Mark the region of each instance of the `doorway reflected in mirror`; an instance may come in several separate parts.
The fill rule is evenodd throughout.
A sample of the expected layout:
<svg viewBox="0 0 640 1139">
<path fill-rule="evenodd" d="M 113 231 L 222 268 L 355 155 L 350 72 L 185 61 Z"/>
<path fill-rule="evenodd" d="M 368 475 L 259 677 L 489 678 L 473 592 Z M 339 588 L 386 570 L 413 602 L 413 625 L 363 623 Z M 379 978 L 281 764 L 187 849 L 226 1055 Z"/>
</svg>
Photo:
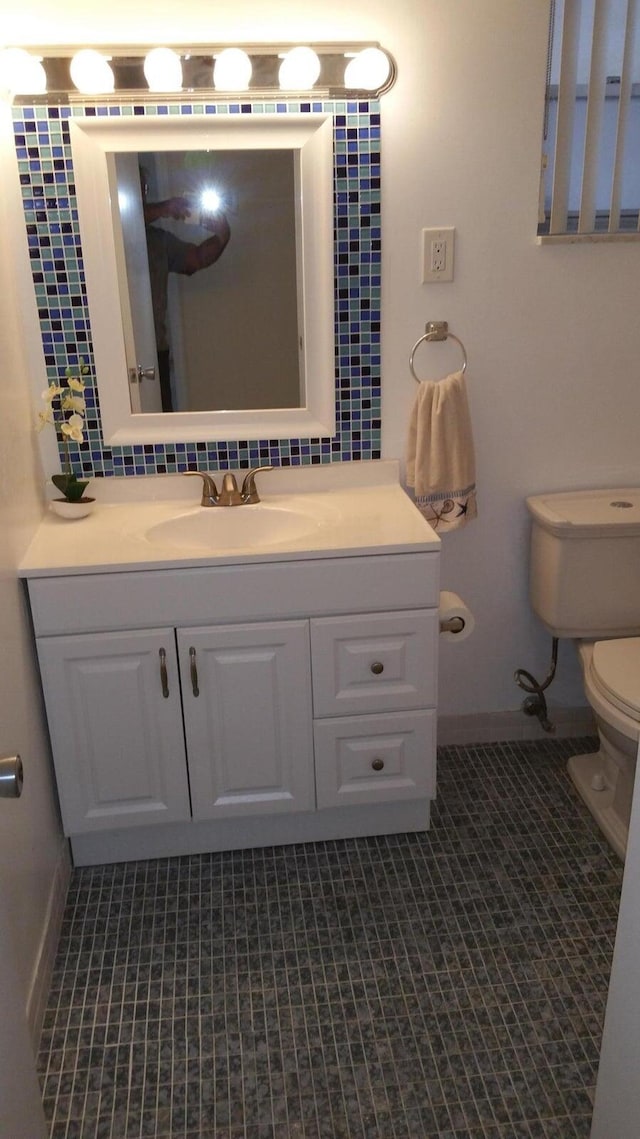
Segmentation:
<svg viewBox="0 0 640 1139">
<path fill-rule="evenodd" d="M 217 411 L 301 406 L 301 333 L 303 313 L 296 249 L 300 223 L 300 199 L 295 152 L 284 150 L 164 151 L 114 154 L 121 234 L 119 268 L 125 334 L 130 340 L 127 355 L 138 362 L 138 383 L 131 383 L 131 408 L 134 413 Z"/>
</svg>

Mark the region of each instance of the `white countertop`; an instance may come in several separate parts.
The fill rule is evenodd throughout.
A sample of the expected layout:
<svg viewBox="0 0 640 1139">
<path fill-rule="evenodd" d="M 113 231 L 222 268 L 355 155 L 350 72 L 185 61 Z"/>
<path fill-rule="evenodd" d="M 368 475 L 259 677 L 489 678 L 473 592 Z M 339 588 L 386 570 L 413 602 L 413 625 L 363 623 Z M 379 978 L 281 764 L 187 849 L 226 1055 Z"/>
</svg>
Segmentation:
<svg viewBox="0 0 640 1139">
<path fill-rule="evenodd" d="M 246 542 L 237 547 L 218 550 L 197 545 L 179 548 L 146 537 L 150 528 L 173 517 L 203 510 L 215 525 L 217 513 L 255 510 L 254 506 L 199 508 L 201 488 L 199 481 L 178 476 L 95 480 L 88 491 L 98 499 L 93 513 L 84 519 L 70 522 L 48 513 L 43 519 L 20 565 L 19 576 L 28 578 L 110 572 L 396 553 L 438 552 L 440 540 L 398 483 L 398 464 L 390 460 L 302 468 L 280 468 L 256 477 L 263 505 L 308 512 L 314 521 L 310 532 L 271 544 Z"/>
</svg>

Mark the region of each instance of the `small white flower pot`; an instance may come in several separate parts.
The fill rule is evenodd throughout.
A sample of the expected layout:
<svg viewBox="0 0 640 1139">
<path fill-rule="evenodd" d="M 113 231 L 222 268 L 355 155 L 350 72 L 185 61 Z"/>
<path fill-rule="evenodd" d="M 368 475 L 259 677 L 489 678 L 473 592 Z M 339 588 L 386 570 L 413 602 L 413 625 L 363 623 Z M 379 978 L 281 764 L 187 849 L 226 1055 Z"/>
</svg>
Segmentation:
<svg viewBox="0 0 640 1139">
<path fill-rule="evenodd" d="M 83 518 L 91 513 L 95 504 L 95 499 L 91 497 L 84 497 L 78 501 L 74 502 L 63 499 L 55 499 L 50 502 L 50 507 L 53 512 L 60 517 L 69 520 L 74 520 Z"/>
</svg>

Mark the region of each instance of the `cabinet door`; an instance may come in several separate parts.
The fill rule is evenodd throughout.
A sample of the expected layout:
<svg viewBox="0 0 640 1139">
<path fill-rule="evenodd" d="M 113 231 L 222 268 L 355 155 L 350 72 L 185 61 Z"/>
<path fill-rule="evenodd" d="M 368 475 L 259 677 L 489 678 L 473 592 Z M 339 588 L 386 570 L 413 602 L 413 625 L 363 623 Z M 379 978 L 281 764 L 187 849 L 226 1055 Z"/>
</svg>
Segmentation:
<svg viewBox="0 0 640 1139">
<path fill-rule="evenodd" d="M 313 766 L 308 623 L 304 620 L 178 630 L 178 639 L 193 815 L 197 819 L 306 810 L 315 806 Z"/>
<path fill-rule="evenodd" d="M 174 629 L 40 638 L 37 644 L 65 833 L 70 834 L 189 819 L 190 808 Z"/>
</svg>

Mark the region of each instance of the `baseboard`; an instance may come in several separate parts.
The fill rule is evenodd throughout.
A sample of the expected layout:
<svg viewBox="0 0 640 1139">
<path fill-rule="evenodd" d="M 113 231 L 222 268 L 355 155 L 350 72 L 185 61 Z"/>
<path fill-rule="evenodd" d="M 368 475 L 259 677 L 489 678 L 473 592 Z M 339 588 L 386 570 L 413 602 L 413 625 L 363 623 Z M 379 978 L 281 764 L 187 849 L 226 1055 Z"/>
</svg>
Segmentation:
<svg viewBox="0 0 640 1139">
<path fill-rule="evenodd" d="M 277 814 L 157 824 L 113 831 L 93 832 L 72 837 L 71 846 L 75 866 L 99 865 L 105 863 L 174 857 L 192 854 L 256 848 L 268 846 L 330 841 L 361 837 L 425 831 L 429 829 L 430 801 L 427 797 L 414 798 L 391 802 L 353 805 Z"/>
<path fill-rule="evenodd" d="M 59 939 L 71 872 L 71 863 L 68 840 L 62 838 L 59 854 L 52 880 L 40 944 L 30 985 L 27 1003 L 27 1020 L 34 1051 L 38 1051 L 43 1019 L 49 993 L 52 973 Z"/>
<path fill-rule="evenodd" d="M 503 742 L 511 740 L 530 740 L 588 736 L 598 734 L 591 707 L 585 706 L 560 708 L 550 706 L 548 712 L 549 718 L 555 728 L 554 734 L 546 732 L 535 717 L 526 716 L 521 710 L 453 716 L 442 716 L 438 718 L 438 745 L 471 745 L 479 743 Z"/>
</svg>

